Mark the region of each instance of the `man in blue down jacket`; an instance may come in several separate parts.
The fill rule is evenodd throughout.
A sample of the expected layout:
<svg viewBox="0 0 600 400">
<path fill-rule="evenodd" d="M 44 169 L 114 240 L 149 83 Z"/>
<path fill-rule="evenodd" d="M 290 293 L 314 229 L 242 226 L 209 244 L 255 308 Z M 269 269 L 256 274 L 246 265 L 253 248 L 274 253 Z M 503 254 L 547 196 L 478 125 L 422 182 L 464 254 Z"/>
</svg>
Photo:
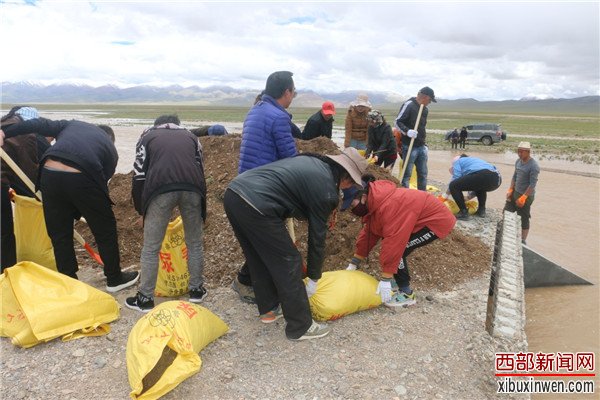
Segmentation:
<svg viewBox="0 0 600 400">
<path fill-rule="evenodd" d="M 291 116 L 286 110 L 291 104 L 296 94 L 292 71 L 278 71 L 273 73 L 268 77 L 265 89 L 260 100 L 256 102 L 247 115 L 243 125 L 242 139 L 238 172 L 240 174 L 246 171 L 275 161 L 293 156 L 297 154 L 295 141 L 292 135 Z M 254 294 L 249 269 L 245 262 L 232 284 L 234 290 L 239 294 L 243 302 L 254 303 Z"/>
<path fill-rule="evenodd" d="M 52 243 L 58 271 L 73 278 L 77 279 L 78 264 L 73 246 L 73 221 L 83 216 L 87 221 L 97 243 L 99 252 L 104 264 L 104 273 L 107 279 L 106 291 L 116 292 L 135 284 L 139 277 L 138 272 L 129 271 L 121 272 L 116 222 L 108 189 L 108 181 L 114 174 L 118 159 L 117 151 L 114 145 L 114 133 L 110 127 L 102 125 L 98 126 L 75 120 L 66 120 L 54 121 L 43 118 L 36 118 L 24 122 L 15 124 L 5 128 L 4 133 L 9 137 L 36 132 L 44 136 L 55 138 L 55 144 L 46 151 L 40 161 L 38 181 L 43 197 L 43 208 L 47 231 Z"/>
</svg>

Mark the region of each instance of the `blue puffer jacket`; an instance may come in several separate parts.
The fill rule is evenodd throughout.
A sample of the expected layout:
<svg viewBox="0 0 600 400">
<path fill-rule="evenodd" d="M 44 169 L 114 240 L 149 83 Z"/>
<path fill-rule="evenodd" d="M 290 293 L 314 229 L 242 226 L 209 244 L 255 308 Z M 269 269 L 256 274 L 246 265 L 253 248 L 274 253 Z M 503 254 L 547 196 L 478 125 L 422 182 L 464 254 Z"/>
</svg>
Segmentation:
<svg viewBox="0 0 600 400">
<path fill-rule="evenodd" d="M 265 94 L 262 98 L 249 112 L 244 122 L 238 172 L 241 173 L 247 170 L 270 163 L 277 160 L 293 156 L 297 153 L 295 142 L 291 132 L 291 118 L 288 112 L 270 96 Z"/>
</svg>

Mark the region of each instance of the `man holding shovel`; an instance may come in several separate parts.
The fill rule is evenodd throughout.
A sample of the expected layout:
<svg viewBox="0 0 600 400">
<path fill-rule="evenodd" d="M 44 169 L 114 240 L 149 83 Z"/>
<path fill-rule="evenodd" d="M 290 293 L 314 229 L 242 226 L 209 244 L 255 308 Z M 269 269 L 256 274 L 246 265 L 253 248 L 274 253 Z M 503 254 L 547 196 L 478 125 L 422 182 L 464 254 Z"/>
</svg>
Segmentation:
<svg viewBox="0 0 600 400">
<path fill-rule="evenodd" d="M 77 279 L 78 266 L 73 245 L 73 221 L 82 216 L 86 219 L 98 245 L 99 252 L 104 264 L 104 273 L 107 279 L 106 291 L 116 292 L 134 284 L 139 278 L 138 272 L 121 272 L 116 221 L 108 191 L 108 181 L 114 174 L 118 159 L 117 151 L 114 145 L 114 134 L 111 128 L 107 126 L 101 127 L 77 120 L 65 121 L 54 121 L 43 118 L 35 118 L 6 127 L 0 135 L 0 146 L 5 138 L 36 132 L 44 136 L 55 138 L 55 144 L 46 151 L 40 161 L 40 170 L 38 174 L 38 183 L 43 196 L 43 209 L 48 235 L 52 242 L 58 271 L 73 278 Z"/>
<path fill-rule="evenodd" d="M 401 108 L 395 122 L 396 126 L 402 133 L 402 145 L 403 173 L 401 179 L 402 186 L 408 188 L 413 166 L 416 166 L 417 176 L 417 185 L 419 190 L 426 191 L 428 168 L 427 170 L 428 150 L 426 143 L 426 127 L 428 111 L 427 106 L 432 102 L 436 102 L 434 91 L 430 88 L 426 86 L 419 90 L 418 94 L 405 102 Z M 406 157 L 410 146 L 410 156 Z"/>
</svg>

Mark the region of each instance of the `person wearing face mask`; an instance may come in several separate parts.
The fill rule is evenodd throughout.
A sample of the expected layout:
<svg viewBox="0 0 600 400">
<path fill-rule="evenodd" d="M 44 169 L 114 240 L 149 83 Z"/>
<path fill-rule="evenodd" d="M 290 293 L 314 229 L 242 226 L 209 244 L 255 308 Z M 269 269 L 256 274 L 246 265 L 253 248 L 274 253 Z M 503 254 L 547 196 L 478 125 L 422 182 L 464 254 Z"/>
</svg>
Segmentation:
<svg viewBox="0 0 600 400">
<path fill-rule="evenodd" d="M 356 242 L 354 255 L 346 270 L 356 270 L 378 242 L 382 240 L 380 255 L 381 277 L 377 290 L 384 304 L 389 307 L 406 307 L 416 303 L 416 297 L 410 285 L 410 277 L 407 260 L 408 255 L 414 250 L 430 243 L 439 238 L 444 239 L 451 231 L 457 221 L 451 211 L 434 196 L 423 191 L 398 188 L 393 182 L 385 180 L 377 180 L 371 175 L 364 175 L 363 180 L 363 189 L 356 190 L 352 197 L 352 188 L 346 191 L 341 210 L 349 208 L 352 213 L 362 218 L 363 225 Z"/>
</svg>

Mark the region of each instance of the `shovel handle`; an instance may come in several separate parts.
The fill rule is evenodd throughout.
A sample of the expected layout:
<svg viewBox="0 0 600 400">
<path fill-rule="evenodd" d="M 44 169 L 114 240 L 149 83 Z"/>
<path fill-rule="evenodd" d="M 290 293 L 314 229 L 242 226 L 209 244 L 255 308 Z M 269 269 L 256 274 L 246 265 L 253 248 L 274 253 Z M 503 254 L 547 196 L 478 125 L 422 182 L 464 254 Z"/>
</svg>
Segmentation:
<svg viewBox="0 0 600 400">
<path fill-rule="evenodd" d="M 401 182 L 405 173 L 408 163 L 408 158 L 409 160 L 411 154 L 414 141 L 415 137 L 411 138 L 408 150 L 406 154 L 406 156 L 403 160 L 402 168 L 398 178 Z M 418 129 L 422 113 L 424 106 L 423 104 L 420 104 L 420 106 L 415 125 L 414 130 Z"/>
</svg>

